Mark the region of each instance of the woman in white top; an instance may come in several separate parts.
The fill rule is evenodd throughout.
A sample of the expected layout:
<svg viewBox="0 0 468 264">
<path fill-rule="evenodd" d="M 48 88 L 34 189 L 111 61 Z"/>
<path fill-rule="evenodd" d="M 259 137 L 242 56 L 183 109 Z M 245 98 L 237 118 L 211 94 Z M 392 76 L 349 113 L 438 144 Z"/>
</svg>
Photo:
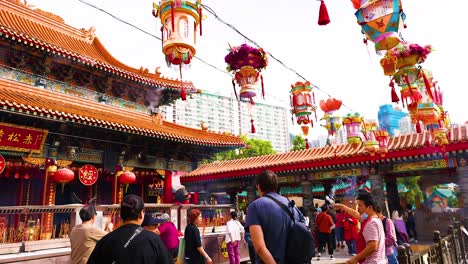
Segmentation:
<svg viewBox="0 0 468 264">
<path fill-rule="evenodd" d="M 237 214 L 234 210 L 231 213 L 231 219 L 226 224 L 226 235 L 225 239 L 227 247 L 227 251 L 229 256 L 229 264 L 240 264 L 239 244 L 241 240 L 244 241 L 244 229 L 241 223 L 237 219 Z"/>
</svg>

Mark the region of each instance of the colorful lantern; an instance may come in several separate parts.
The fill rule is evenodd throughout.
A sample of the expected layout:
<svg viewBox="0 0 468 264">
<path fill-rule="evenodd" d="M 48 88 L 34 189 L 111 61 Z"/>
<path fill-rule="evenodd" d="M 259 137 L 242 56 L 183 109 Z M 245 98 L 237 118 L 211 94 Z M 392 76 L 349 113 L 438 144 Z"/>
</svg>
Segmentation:
<svg viewBox="0 0 468 264">
<path fill-rule="evenodd" d="M 339 116 L 334 116 L 334 112 L 340 109 L 341 105 L 342 105 L 342 101 L 334 98 L 330 98 L 326 100 L 328 101 L 321 100 L 320 103 L 320 107 L 325 113 L 325 114 L 321 119 L 321 120 L 325 120 L 325 124 L 321 126 L 326 128 L 328 132 L 329 140 L 333 140 L 335 134 L 342 125 L 341 117 Z"/>
<path fill-rule="evenodd" d="M 315 113 L 315 118 L 317 122 L 316 114 L 315 97 L 312 91 L 312 88 L 309 82 L 301 83 L 303 82 L 297 82 L 293 85 L 291 85 L 291 104 L 292 108 L 291 113 L 296 116 L 297 124 L 302 125 L 301 128 L 305 137 L 306 143 L 306 148 L 309 148 L 309 144 L 307 138 L 309 129 L 308 125 L 310 124 L 311 127 L 313 127 L 313 121 L 310 117 L 311 113 Z"/>
<path fill-rule="evenodd" d="M 406 16 L 403 12 L 402 6 L 400 0 L 367 0 L 359 1 L 352 0 L 354 7 L 358 9 L 355 14 L 358 20 L 358 24 L 362 27 L 362 31 L 366 36 L 369 39 L 375 43 L 375 50 L 387 50 L 396 46 L 401 40 L 398 34 L 403 26 Z"/>
<path fill-rule="evenodd" d="M 202 18 L 201 0 L 162 0 L 158 5 L 153 3 L 153 15 L 160 18 L 162 26 L 161 28 L 162 48 L 163 53 L 166 55 L 166 62 L 170 65 L 175 65 L 190 64 L 192 58 L 196 53 L 196 35 L 198 29 L 202 35 L 202 26 L 201 22 Z"/>
<path fill-rule="evenodd" d="M 377 151 L 383 158 L 388 151 L 388 140 L 390 137 L 388 132 L 380 129 L 375 132 L 375 137 L 378 142 L 379 147 L 377 150 Z"/>
<path fill-rule="evenodd" d="M 256 96 L 256 85 L 260 77 L 262 89 L 262 96 L 264 97 L 263 79 L 260 73 L 268 64 L 267 54 L 264 52 L 262 48 L 255 48 L 243 43 L 241 46 L 230 47 L 229 52 L 225 58 L 225 62 L 228 64 L 227 71 L 234 73 L 233 84 L 235 93 L 237 97 L 234 81 L 236 81 L 241 88 L 240 93 L 240 99 L 246 99 L 253 102 L 252 98 Z"/>
<path fill-rule="evenodd" d="M 377 130 L 377 123 L 374 119 L 369 121 L 365 121 L 363 124 L 363 129 L 362 131 L 365 139 L 364 144 L 365 149 L 373 156 L 377 151 L 379 148 L 379 143 L 376 138 L 375 134 Z"/>
<path fill-rule="evenodd" d="M 361 144 L 361 134 L 363 119 L 358 112 L 353 114 L 349 114 L 343 118 L 343 124 L 346 128 L 347 136 L 347 140 L 350 145 L 355 149 Z"/>
</svg>

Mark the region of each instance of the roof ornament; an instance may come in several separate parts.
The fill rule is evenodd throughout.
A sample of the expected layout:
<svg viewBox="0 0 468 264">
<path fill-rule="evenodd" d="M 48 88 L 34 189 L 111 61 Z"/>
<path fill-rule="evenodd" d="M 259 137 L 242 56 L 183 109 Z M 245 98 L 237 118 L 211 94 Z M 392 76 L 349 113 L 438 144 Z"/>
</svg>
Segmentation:
<svg viewBox="0 0 468 264">
<path fill-rule="evenodd" d="M 87 30 L 83 29 L 85 28 L 80 29 L 81 31 L 84 35 L 83 37 L 88 40 L 92 42 L 93 42 L 96 36 L 95 32 L 96 30 L 97 29 L 93 26 L 91 27 Z"/>
</svg>

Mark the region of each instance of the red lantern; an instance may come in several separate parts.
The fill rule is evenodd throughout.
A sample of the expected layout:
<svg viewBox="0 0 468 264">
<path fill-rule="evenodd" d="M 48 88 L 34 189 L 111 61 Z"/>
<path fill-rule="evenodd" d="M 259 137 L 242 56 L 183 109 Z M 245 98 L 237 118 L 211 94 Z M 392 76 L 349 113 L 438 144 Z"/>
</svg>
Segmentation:
<svg viewBox="0 0 468 264">
<path fill-rule="evenodd" d="M 74 178 L 74 172 L 71 170 L 67 168 L 61 168 L 54 172 L 54 179 L 57 183 L 61 183 L 62 185 L 62 192 L 63 194 L 64 184 L 73 180 Z"/>
<path fill-rule="evenodd" d="M 132 184 L 136 182 L 136 175 L 132 172 L 127 171 L 122 173 L 121 173 L 119 177 L 119 182 L 122 184 Z"/>
<path fill-rule="evenodd" d="M 67 168 L 60 168 L 62 169 L 58 169 L 54 174 L 54 180 L 58 183 L 64 183 L 62 184 L 72 181 L 74 178 L 74 172 L 71 170 Z"/>
</svg>

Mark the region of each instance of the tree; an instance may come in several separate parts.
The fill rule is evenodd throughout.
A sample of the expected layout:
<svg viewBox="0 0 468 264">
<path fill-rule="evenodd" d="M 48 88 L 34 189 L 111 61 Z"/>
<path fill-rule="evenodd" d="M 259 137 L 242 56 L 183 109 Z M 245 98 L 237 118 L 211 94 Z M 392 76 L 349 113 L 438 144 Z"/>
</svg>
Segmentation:
<svg viewBox="0 0 468 264">
<path fill-rule="evenodd" d="M 270 141 L 252 138 L 248 138 L 244 135 L 240 138 L 245 142 L 246 146 L 244 149 L 239 149 L 222 152 L 215 154 L 213 159 L 214 161 L 229 160 L 244 158 L 252 157 L 271 154 L 276 154 L 276 151 L 274 150 Z M 211 161 L 207 161 L 203 163 L 210 162 Z"/>
<path fill-rule="evenodd" d="M 301 135 L 297 135 L 293 140 L 293 148 L 291 150 L 295 151 L 297 150 L 301 150 L 305 149 L 306 144 L 305 140 Z"/>
<path fill-rule="evenodd" d="M 407 192 L 400 195 L 406 198 L 406 202 L 409 204 L 415 204 L 417 198 L 421 200 L 423 198 L 423 194 L 419 186 L 418 182 L 421 177 L 422 176 L 417 176 L 415 177 L 405 177 L 397 178 L 397 182 L 406 186 L 407 190 Z"/>
</svg>

